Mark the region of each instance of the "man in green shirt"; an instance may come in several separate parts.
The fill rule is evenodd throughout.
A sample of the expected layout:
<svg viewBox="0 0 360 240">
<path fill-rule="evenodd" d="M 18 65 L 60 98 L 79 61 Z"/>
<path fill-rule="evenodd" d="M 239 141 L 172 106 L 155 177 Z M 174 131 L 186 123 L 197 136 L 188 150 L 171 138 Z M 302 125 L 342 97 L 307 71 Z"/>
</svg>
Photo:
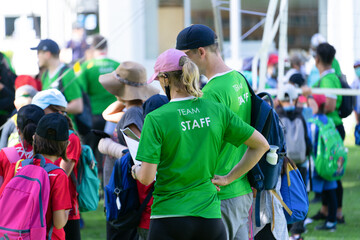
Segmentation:
<svg viewBox="0 0 360 240">
<path fill-rule="evenodd" d="M 251 116 L 251 95 L 247 86 L 246 80 L 236 71 L 227 66 L 221 57 L 216 40 L 216 35 L 209 27 L 197 24 L 184 29 L 178 34 L 177 39 L 176 48 L 185 52 L 192 61 L 196 63 L 201 74 L 205 75 L 209 80 L 202 90 L 203 92 L 203 98 L 209 99 L 223 104 L 228 107 L 245 122 L 250 124 Z M 248 234 L 247 221 L 250 208 L 253 200 L 252 191 L 248 180 L 246 174 L 227 186 L 222 187 L 218 195 L 221 201 L 221 206 L 222 218 L 226 228 L 229 239 L 248 239 Z M 219 162 L 215 174 L 220 175 L 225 175 L 237 164 L 246 151 L 246 146 L 242 145 L 238 148 L 228 143 L 224 142 L 219 157 Z"/>
<path fill-rule="evenodd" d="M 42 90 L 45 90 L 53 88 L 60 90 L 64 95 L 68 103 L 66 110 L 70 115 L 73 121 L 74 119 L 73 114 L 79 114 L 83 112 L 83 102 L 82 97 L 81 90 L 73 70 L 60 61 L 59 56 L 60 50 L 58 44 L 54 41 L 50 39 L 41 40 L 37 47 L 31 48 L 33 50 L 37 50 L 39 68 L 44 68 L 45 70 L 41 78 L 42 86 Z"/>
<path fill-rule="evenodd" d="M 111 59 L 107 58 L 107 42 L 105 38 L 99 35 L 95 35 L 92 39 L 92 42 L 89 49 L 87 50 L 92 59 L 84 62 L 81 66 L 81 72 L 79 77 L 79 81 L 80 85 L 84 91 L 88 94 L 90 101 L 93 118 L 93 129 L 104 130 L 105 122 L 102 116 L 102 112 L 111 104 L 116 101 L 115 96 L 106 91 L 103 86 L 99 82 L 99 76 L 105 74 L 112 72 L 119 66 L 119 63 Z"/>
</svg>

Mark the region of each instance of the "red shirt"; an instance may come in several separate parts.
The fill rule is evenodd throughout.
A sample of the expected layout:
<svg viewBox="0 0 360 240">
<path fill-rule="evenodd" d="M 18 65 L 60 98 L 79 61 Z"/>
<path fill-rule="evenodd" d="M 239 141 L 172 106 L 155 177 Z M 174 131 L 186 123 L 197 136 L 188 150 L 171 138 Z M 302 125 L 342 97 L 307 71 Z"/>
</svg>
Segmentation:
<svg viewBox="0 0 360 240">
<path fill-rule="evenodd" d="M 150 222 L 151 208 L 153 202 L 153 198 L 152 196 L 142 214 L 139 226 L 138 227 L 145 229 L 149 229 Z M 138 181 L 136 181 L 137 183 L 138 192 L 140 204 L 144 201 L 151 189 L 152 188 L 154 187 L 154 182 L 151 184 L 147 186 L 142 184 Z"/>
<path fill-rule="evenodd" d="M 67 157 L 70 160 L 75 162 L 74 166 L 73 171 L 77 179 L 78 170 L 78 166 L 79 160 L 81 153 L 81 145 L 79 137 L 76 134 L 72 133 L 69 136 L 69 144 L 66 151 Z M 72 207 L 69 214 L 69 220 L 75 220 L 80 219 L 80 215 L 79 211 L 78 200 L 77 198 L 78 194 L 76 188 L 76 186 L 71 178 L 71 174 L 68 179 L 68 188 L 70 192 Z M 59 158 L 59 159 L 55 161 L 55 165 L 60 166 L 61 158 Z"/>
</svg>

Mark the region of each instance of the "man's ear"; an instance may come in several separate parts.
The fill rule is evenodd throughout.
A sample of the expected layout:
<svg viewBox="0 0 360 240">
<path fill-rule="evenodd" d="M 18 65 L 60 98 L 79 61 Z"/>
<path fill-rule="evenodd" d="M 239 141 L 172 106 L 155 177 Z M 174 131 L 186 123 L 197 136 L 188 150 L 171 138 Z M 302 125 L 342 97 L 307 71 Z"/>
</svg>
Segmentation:
<svg viewBox="0 0 360 240">
<path fill-rule="evenodd" d="M 204 47 L 199 47 L 198 50 L 198 52 L 201 58 L 205 57 L 206 55 L 206 51 Z"/>
</svg>

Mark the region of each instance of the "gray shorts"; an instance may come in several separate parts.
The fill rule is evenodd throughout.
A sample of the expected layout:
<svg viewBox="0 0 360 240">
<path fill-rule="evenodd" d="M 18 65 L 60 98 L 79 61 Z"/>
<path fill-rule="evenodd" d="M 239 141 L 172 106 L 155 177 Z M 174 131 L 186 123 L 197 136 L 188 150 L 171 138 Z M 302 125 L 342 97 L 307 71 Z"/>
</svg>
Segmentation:
<svg viewBox="0 0 360 240">
<path fill-rule="evenodd" d="M 248 218 L 250 209 L 252 205 L 253 199 L 253 193 L 251 193 L 237 197 L 229 199 L 223 200 L 221 202 L 221 207 L 222 219 L 226 229 L 228 240 L 241 240 L 248 239 Z"/>
</svg>

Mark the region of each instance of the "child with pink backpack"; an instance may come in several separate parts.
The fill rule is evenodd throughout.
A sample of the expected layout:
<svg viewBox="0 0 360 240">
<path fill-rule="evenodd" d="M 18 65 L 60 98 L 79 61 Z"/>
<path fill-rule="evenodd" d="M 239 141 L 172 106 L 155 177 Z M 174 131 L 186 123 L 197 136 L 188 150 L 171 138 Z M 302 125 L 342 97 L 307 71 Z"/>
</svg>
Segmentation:
<svg viewBox="0 0 360 240">
<path fill-rule="evenodd" d="M 44 111 L 39 107 L 33 104 L 29 104 L 19 109 L 17 116 L 17 125 L 19 134 L 19 138 L 20 142 L 13 147 L 7 147 L 3 148 L 0 152 L 0 188 L 7 174 L 10 165 L 20 159 L 32 158 L 33 154 L 32 148 L 33 136 L 35 132 L 37 125 L 39 121 L 44 115 Z"/>
<path fill-rule="evenodd" d="M 21 239 L 25 240 L 30 239 L 42 240 L 46 239 L 65 240 L 65 234 L 63 228 L 67 222 L 69 210 L 72 206 L 68 186 L 69 182 L 66 173 L 60 168 L 53 164 L 59 157 L 67 161 L 66 150 L 68 144 L 69 132 L 69 126 L 66 118 L 60 114 L 56 113 L 50 113 L 41 118 L 36 129 L 33 142 L 33 147 L 34 157 L 30 159 L 20 160 L 10 166 L 3 190 L 0 194 L 0 238 L 9 239 Z M 11 174 L 16 176 L 11 178 Z"/>
</svg>

